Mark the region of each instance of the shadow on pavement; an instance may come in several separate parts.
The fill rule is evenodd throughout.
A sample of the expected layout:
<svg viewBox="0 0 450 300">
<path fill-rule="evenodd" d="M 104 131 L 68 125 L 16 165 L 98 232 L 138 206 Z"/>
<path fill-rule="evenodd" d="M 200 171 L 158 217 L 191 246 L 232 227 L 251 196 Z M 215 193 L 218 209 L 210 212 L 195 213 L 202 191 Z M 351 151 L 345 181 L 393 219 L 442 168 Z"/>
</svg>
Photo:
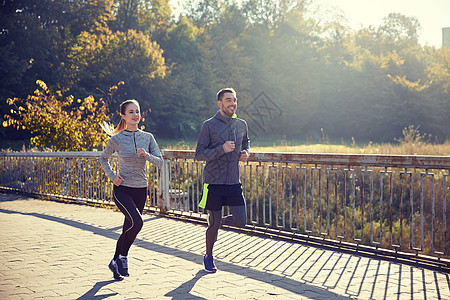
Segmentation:
<svg viewBox="0 0 450 300">
<path fill-rule="evenodd" d="M 191 295 L 190 293 L 192 289 L 200 278 L 206 275 L 209 275 L 203 270 L 199 270 L 192 279 L 184 283 L 172 291 L 171 291 L 163 296 L 172 297 L 172 299 L 183 299 L 190 298 L 188 299 L 206 300 L 206 298 L 199 297 L 194 295 Z"/>
<path fill-rule="evenodd" d="M 10 192 L 8 192 L 0 191 L 0 202 L 7 202 L 19 200 L 23 200 L 24 198 L 24 196 L 23 195 Z"/>
<path fill-rule="evenodd" d="M 115 280 L 109 280 L 107 281 L 101 281 L 96 283 L 93 287 L 93 288 L 88 291 L 83 295 L 80 297 L 76 299 L 81 300 L 100 299 L 105 299 L 112 296 L 115 296 L 119 293 L 113 293 L 100 295 L 96 295 L 97 292 L 103 287 L 109 284 L 116 282 Z"/>
<path fill-rule="evenodd" d="M 314 298 L 320 296 L 321 298 L 344 299 L 352 299 L 324 289 L 296 281 L 287 277 L 260 271 L 243 266 L 238 267 L 234 264 L 217 260 L 220 264 L 220 269 L 232 273 L 284 289 L 288 291 L 302 295 L 306 294 Z M 116 240 L 119 238 L 119 234 L 109 229 L 104 229 L 80 222 L 38 213 L 28 213 L 3 209 L 0 209 L 0 213 L 11 214 L 18 214 L 31 216 L 63 224 L 84 230 L 106 237 Z M 137 238 L 134 245 L 149 250 L 154 251 L 168 255 L 174 255 L 179 258 L 196 263 L 202 262 L 202 255 L 197 254 L 190 252 L 172 248 L 160 245 Z M 107 297 L 113 296 L 113 294 L 107 295 L 101 295 L 95 296 L 95 293 L 104 285 L 114 282 L 113 280 L 98 282 L 93 288 L 79 299 L 101 299 Z M 199 272 L 190 280 L 183 284 L 179 288 L 169 293 L 174 293 L 183 289 L 192 289 L 193 286 L 203 275 Z"/>
</svg>

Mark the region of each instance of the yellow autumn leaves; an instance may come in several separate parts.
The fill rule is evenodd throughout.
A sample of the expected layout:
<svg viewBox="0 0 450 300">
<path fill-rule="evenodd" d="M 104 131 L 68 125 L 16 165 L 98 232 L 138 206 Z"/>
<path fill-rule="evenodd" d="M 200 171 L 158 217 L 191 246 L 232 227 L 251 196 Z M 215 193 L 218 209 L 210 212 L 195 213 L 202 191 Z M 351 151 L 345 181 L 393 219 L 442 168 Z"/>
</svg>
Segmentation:
<svg viewBox="0 0 450 300">
<path fill-rule="evenodd" d="M 9 113 L 4 116 L 4 121 L 2 125 L 5 127 L 11 126 L 17 129 L 29 130 L 33 136 L 30 140 L 33 144 L 39 147 L 48 147 L 55 151 L 84 151 L 91 150 L 97 147 L 104 147 L 106 142 L 107 136 L 101 128 L 99 124 L 110 120 L 107 114 L 107 109 L 102 99 L 96 101 L 93 96 L 89 96 L 83 99 L 79 99 L 74 103 L 73 96 L 63 96 L 61 91 L 57 91 L 54 95 L 43 81 L 37 79 L 36 83 L 38 87 L 32 95 L 28 95 L 26 99 L 16 98 L 8 99 L 7 103 L 11 106 Z"/>
</svg>

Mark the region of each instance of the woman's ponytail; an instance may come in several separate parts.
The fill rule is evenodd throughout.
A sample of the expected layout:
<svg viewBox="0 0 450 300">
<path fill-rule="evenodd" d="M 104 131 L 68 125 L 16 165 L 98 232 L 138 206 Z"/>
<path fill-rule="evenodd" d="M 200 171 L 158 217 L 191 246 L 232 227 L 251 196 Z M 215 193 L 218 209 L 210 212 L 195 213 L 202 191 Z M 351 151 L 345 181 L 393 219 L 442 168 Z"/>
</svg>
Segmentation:
<svg viewBox="0 0 450 300">
<path fill-rule="evenodd" d="M 112 136 L 120 132 L 126 128 L 126 121 L 122 118 L 120 122 L 116 128 L 111 124 L 109 124 L 106 122 L 100 125 L 107 135 Z M 135 104 L 139 107 L 139 103 L 135 100 L 134 99 L 130 99 L 125 101 L 121 103 L 120 108 L 120 113 L 122 116 L 125 115 L 126 108 L 130 103 L 134 103 Z"/>
</svg>

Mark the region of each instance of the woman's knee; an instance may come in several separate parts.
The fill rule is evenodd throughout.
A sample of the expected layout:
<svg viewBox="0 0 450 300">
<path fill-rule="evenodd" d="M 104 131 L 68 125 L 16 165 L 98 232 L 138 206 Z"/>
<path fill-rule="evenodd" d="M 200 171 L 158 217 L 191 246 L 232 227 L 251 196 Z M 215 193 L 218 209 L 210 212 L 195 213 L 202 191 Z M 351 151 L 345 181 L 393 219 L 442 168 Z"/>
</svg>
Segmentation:
<svg viewBox="0 0 450 300">
<path fill-rule="evenodd" d="M 137 217 L 135 221 L 137 222 L 135 224 L 137 232 L 138 232 L 142 229 L 143 225 L 143 223 L 144 223 L 142 218 L 140 215 L 138 219 Z"/>
<path fill-rule="evenodd" d="M 132 225 L 129 229 L 128 231 L 129 233 L 129 237 L 133 239 L 134 239 L 141 230 L 143 226 L 143 220 L 141 216 L 140 215 L 138 216 L 133 217 L 132 221 Z"/>
</svg>

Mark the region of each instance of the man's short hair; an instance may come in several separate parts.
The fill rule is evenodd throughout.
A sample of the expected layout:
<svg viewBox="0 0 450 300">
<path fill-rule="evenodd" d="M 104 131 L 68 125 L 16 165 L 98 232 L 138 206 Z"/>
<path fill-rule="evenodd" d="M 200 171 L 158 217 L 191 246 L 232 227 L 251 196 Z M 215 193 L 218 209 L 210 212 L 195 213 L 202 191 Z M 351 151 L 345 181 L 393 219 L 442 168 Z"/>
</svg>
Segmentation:
<svg viewBox="0 0 450 300">
<path fill-rule="evenodd" d="M 232 88 L 224 88 L 220 90 L 219 91 L 217 94 L 217 100 L 220 101 L 222 100 L 224 94 L 227 93 L 233 93 L 236 98 L 236 91 Z"/>
</svg>

